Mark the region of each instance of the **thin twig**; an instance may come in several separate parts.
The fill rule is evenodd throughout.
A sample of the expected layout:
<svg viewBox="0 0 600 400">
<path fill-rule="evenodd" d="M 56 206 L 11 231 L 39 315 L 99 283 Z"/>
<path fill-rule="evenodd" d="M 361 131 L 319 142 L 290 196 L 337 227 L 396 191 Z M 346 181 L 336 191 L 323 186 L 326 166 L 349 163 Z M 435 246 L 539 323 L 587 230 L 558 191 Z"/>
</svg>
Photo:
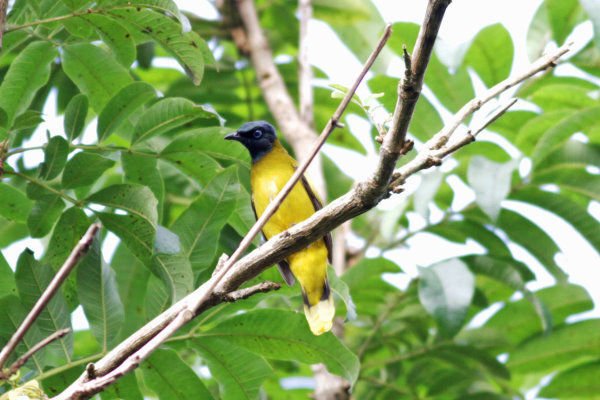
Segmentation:
<svg viewBox="0 0 600 400">
<path fill-rule="evenodd" d="M 253 295 L 259 293 L 264 293 L 275 290 L 279 290 L 281 287 L 281 285 L 277 283 L 269 281 L 265 281 L 250 287 L 241 289 L 224 295 L 223 300 L 227 302 L 234 302 L 248 298 Z"/>
<path fill-rule="evenodd" d="M 21 356 L 10 366 L 6 372 L 0 371 L 0 379 L 8 379 L 18 371 L 32 356 L 46 346 L 54 341 L 59 339 L 65 336 L 72 331 L 70 328 L 65 328 L 55 332 L 49 336 L 45 338 L 30 348 L 26 353 Z"/>
<path fill-rule="evenodd" d="M 524 71 L 497 84 L 478 97 L 473 99 L 463 106 L 454 116 L 451 122 L 446 124 L 443 129 L 425 144 L 426 148 L 438 149 L 447 143 L 451 136 L 462 123 L 472 114 L 479 109 L 485 104 L 500 94 L 513 87 L 536 74 L 549 68 L 553 68 L 556 64 L 557 60 L 570 50 L 573 44 L 571 42 L 564 45 L 555 51 L 540 58 L 523 70 Z"/>
<path fill-rule="evenodd" d="M 96 222 L 89 227 L 87 231 L 72 251 L 67 259 L 58 271 L 26 317 L 11 338 L 0 352 L 0 369 L 3 367 L 12 352 L 23 338 L 28 330 L 49 302 L 81 258 L 86 253 L 101 225 Z"/>
</svg>

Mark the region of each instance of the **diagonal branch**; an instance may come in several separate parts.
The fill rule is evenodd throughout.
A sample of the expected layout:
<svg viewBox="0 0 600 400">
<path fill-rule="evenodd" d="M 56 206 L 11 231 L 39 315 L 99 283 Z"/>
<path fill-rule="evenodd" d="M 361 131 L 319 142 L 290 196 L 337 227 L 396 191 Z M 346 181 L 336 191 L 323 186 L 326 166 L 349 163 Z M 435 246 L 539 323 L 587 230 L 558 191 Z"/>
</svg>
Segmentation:
<svg viewBox="0 0 600 400">
<path fill-rule="evenodd" d="M 72 251 L 67 259 L 56 274 L 21 324 L 11 338 L 0 352 L 0 370 L 4 365 L 10 355 L 43 310 L 49 302 L 81 258 L 87 251 L 92 242 L 95 235 L 100 228 L 100 224 L 95 223 L 90 226 L 87 231 Z"/>
<path fill-rule="evenodd" d="M 0 371 L 0 379 L 8 379 L 13 375 L 36 353 L 54 341 L 59 339 L 65 336 L 71 332 L 71 328 L 64 328 L 53 333 L 36 344 L 29 349 L 26 353 L 21 356 L 9 367 L 7 371 Z"/>
</svg>

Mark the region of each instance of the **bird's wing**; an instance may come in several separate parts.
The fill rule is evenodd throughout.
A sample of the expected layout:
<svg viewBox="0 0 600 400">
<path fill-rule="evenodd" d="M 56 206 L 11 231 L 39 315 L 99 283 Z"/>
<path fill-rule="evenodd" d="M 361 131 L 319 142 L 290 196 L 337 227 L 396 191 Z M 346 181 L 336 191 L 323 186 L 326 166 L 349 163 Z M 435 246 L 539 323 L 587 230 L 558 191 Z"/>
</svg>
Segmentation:
<svg viewBox="0 0 600 400">
<path fill-rule="evenodd" d="M 310 184 L 304 175 L 303 175 L 301 179 L 302 184 L 308 195 L 316 212 L 322 208 L 322 203 L 321 201 L 312 188 Z M 331 233 L 329 232 L 323 237 L 328 253 L 328 259 L 329 263 L 332 263 L 332 240 Z"/>
<path fill-rule="evenodd" d="M 286 283 L 290 286 L 294 285 L 295 281 L 295 278 L 290 268 L 289 263 L 285 260 L 281 260 L 278 264 L 278 268 L 282 276 Z M 251 199 L 251 205 L 256 219 L 258 219 L 258 215 L 257 215 L 253 199 Z M 264 239 L 267 240 L 266 236 L 261 229 L 261 233 Z"/>
</svg>

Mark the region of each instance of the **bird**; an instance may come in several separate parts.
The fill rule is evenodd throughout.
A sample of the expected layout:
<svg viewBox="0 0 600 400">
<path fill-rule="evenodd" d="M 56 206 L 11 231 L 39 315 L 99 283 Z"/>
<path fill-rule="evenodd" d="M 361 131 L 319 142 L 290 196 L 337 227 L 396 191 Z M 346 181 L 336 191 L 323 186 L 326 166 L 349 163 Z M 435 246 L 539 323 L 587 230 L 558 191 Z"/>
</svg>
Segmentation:
<svg viewBox="0 0 600 400">
<path fill-rule="evenodd" d="M 298 163 L 289 154 L 277 138 L 274 126 L 265 121 L 252 121 L 244 124 L 235 132 L 226 135 L 225 139 L 239 142 L 249 151 L 251 159 L 251 203 L 256 218 L 260 217 L 269 204 L 277 195 L 295 172 Z M 327 266 L 331 261 L 332 236 L 328 233 L 323 238 L 292 254 L 277 264 L 286 283 L 291 286 L 298 280 L 301 287 L 305 314 L 311 332 L 315 335 L 320 335 L 331 330 L 335 311 L 332 294 L 327 277 Z M 302 176 L 301 180 L 297 183 L 278 209 L 262 228 L 263 235 L 267 240 L 305 220 L 322 207 L 320 200 L 306 178 Z"/>
</svg>

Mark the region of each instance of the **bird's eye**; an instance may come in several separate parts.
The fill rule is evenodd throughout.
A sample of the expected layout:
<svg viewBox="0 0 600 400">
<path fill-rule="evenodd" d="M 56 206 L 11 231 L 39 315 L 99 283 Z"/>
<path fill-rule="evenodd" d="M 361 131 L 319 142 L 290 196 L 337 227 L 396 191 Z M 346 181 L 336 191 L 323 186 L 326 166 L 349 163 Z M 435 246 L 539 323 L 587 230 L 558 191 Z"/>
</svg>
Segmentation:
<svg viewBox="0 0 600 400">
<path fill-rule="evenodd" d="M 261 138 L 263 134 L 262 130 L 258 129 L 253 132 L 253 138 L 257 139 Z"/>
</svg>

